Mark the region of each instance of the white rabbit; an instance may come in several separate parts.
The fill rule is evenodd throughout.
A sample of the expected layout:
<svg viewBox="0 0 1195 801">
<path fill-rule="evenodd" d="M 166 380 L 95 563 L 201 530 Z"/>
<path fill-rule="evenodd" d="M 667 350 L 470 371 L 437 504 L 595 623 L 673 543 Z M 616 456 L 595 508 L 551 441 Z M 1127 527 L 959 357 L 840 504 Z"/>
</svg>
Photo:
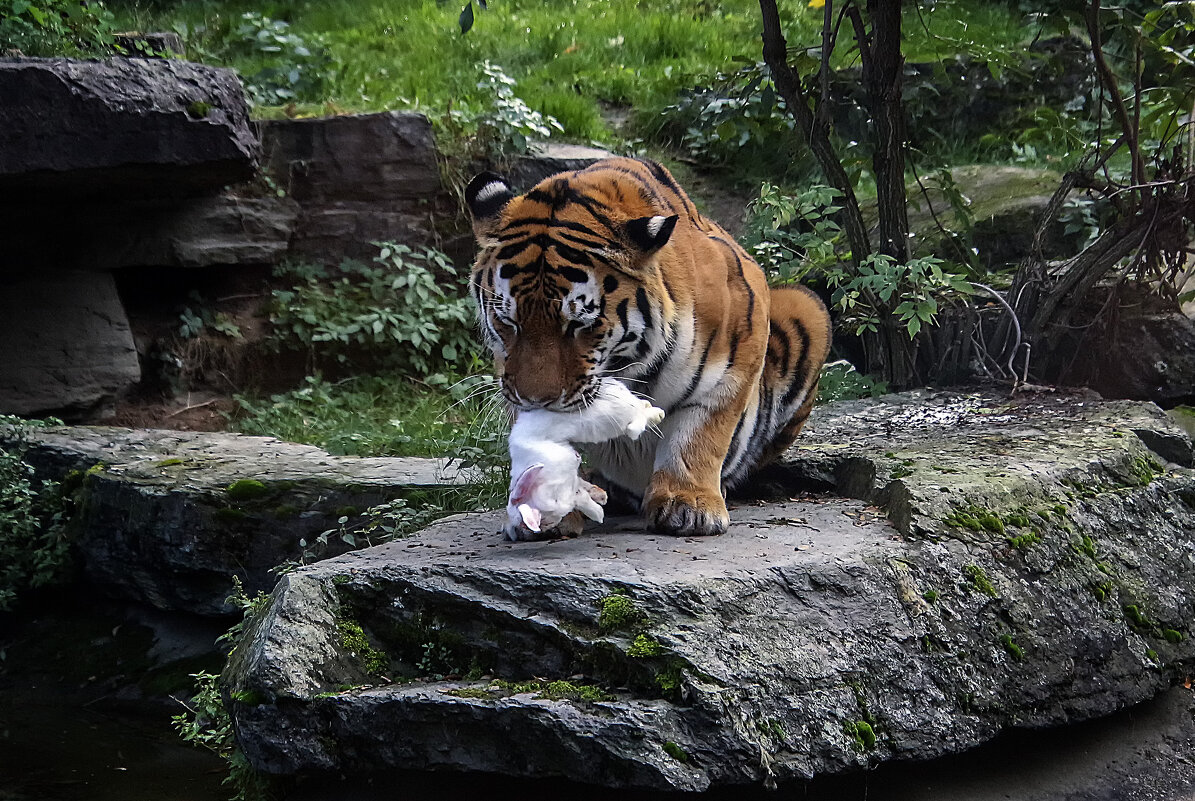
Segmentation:
<svg viewBox="0 0 1195 801">
<path fill-rule="evenodd" d="M 596 399 L 585 409 L 574 413 L 557 412 L 540 409 L 519 412 L 509 436 L 509 448 L 512 464 L 512 477 L 507 511 L 509 520 L 504 532 L 509 540 L 528 539 L 531 535 L 557 526 L 574 510 L 597 522 L 604 520 L 605 491 L 579 477 L 580 456 L 570 442 L 603 442 L 624 435 L 636 440 L 649 425 L 655 425 L 663 420 L 664 411 L 637 397 L 618 380 L 603 378 Z"/>
</svg>

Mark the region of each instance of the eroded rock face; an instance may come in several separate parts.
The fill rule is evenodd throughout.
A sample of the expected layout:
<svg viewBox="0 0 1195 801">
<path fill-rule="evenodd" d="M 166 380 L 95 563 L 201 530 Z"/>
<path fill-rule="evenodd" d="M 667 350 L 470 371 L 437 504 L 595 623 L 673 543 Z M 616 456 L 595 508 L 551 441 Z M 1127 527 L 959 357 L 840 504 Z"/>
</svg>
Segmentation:
<svg viewBox="0 0 1195 801">
<path fill-rule="evenodd" d="M 510 544 L 500 539 L 500 513 L 444 521 L 407 540 L 343 555 L 283 577 L 262 617 L 252 621 L 224 676 L 240 743 L 256 768 L 278 774 L 445 768 L 535 777 L 558 776 L 614 787 L 693 790 L 843 771 L 893 759 L 924 759 L 969 748 L 1010 727 L 1049 726 L 1103 715 L 1160 693 L 1190 664 L 1195 578 L 1195 489 L 1190 440 L 1153 406 L 1091 399 L 912 393 L 822 409 L 807 437 L 764 479 L 794 495 L 790 500 L 739 504 L 729 533 L 717 539 L 666 538 L 643 532 L 638 521 L 618 520 L 573 540 Z M 840 496 L 799 496 L 795 488 L 814 482 L 835 487 Z"/>
<path fill-rule="evenodd" d="M 342 516 L 351 534 L 368 507 L 416 492 L 442 491 L 465 482 L 465 477 L 441 459 L 336 457 L 315 447 L 238 434 L 137 430 L 99 426 L 25 431 L 25 459 L 41 476 L 58 479 L 76 493 L 71 525 L 83 573 L 106 594 L 168 611 L 224 616 L 236 610 L 226 602 L 238 578 L 250 594 L 272 588 L 277 578 L 272 569 L 300 560 L 308 547 L 316 557 L 342 552 L 353 546 L 334 534 L 323 548 L 315 539 L 327 529 L 339 530 Z M 0 446 L 6 433 L 0 428 Z"/>
<path fill-rule="evenodd" d="M 19 191 L 22 201 L 68 195 L 139 196 L 177 196 L 216 188 L 253 177 L 259 144 L 249 124 L 247 105 L 235 71 L 175 60 L 120 58 L 97 61 L 23 58 L 0 60 L 0 108 L 4 108 L 4 123 L 0 128 L 0 191 L 9 198 Z"/>
<path fill-rule="evenodd" d="M 318 118 L 260 122 L 269 171 L 277 185 L 300 205 L 300 219 L 291 243 L 291 252 L 297 256 L 335 260 L 348 256 L 365 259 L 376 254 L 372 241 L 433 242 L 433 222 L 447 196 L 443 196 L 431 122 L 421 114 L 402 111 Z"/>
<path fill-rule="evenodd" d="M 0 283 L 0 398 L 0 414 L 81 416 L 100 412 L 142 377 L 131 330 L 112 277 L 108 274 L 68 271 L 36 271 L 18 280 Z"/>
</svg>

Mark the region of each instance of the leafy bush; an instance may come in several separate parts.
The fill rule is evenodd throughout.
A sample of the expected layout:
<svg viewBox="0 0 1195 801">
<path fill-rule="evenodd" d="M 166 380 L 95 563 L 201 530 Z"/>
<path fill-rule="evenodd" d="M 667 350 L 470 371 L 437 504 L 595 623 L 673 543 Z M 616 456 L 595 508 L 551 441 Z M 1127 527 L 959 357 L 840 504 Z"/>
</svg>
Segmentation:
<svg viewBox="0 0 1195 801">
<path fill-rule="evenodd" d="M 251 99 L 256 105 L 275 106 L 297 101 L 319 102 L 326 97 L 333 75 L 334 63 L 321 38 L 313 35 L 305 39 L 293 33 L 288 22 L 271 18 L 259 12 L 246 12 L 241 17 L 241 21 L 229 45 L 230 49 L 242 51 L 261 66 L 244 77 L 245 85 Z"/>
<path fill-rule="evenodd" d="M 10 49 L 19 51 L 27 56 L 47 57 L 52 56 L 82 57 L 110 54 L 113 50 L 113 16 L 102 3 L 89 0 L 0 0 L 0 55 Z"/>
<path fill-rule="evenodd" d="M 910 337 L 914 339 L 924 325 L 934 323 L 941 306 L 971 294 L 972 290 L 964 275 L 943 269 L 949 264 L 933 256 L 911 258 L 903 264 L 886 255 L 873 253 L 859 263 L 857 272 L 850 273 L 841 264 L 826 271 L 826 280 L 835 289 L 833 302 L 843 313 L 843 322 L 854 327 L 856 334 L 877 331 L 883 317 L 894 314 L 905 327 Z"/>
<path fill-rule="evenodd" d="M 391 370 L 437 382 L 444 382 L 443 370 L 459 371 L 480 362 L 472 332 L 474 316 L 472 302 L 448 257 L 438 251 L 388 243 L 376 243 L 380 252 L 369 265 L 350 259 L 333 268 L 294 264 L 280 269 L 280 276 L 298 279 L 293 288 L 274 291 L 271 317 L 275 340 L 280 346 L 308 350 L 313 366 L 354 362 L 377 369 Z"/>
<path fill-rule="evenodd" d="M 833 204 L 839 194 L 837 190 L 823 185 L 812 186 L 792 196 L 772 184 L 763 183 L 759 198 L 750 205 L 747 229 L 743 238 L 744 244 L 769 275 L 773 283 L 792 283 L 836 262 L 841 230 L 832 217 L 839 207 Z"/>
<path fill-rule="evenodd" d="M 57 578 L 69 555 L 69 544 L 65 531 L 65 507 L 60 486 L 56 482 L 36 480 L 31 466 L 24 462 L 19 451 L 0 448 L 0 611 L 10 610 L 20 591 L 50 584 Z M 0 427 L 19 432 L 23 426 L 32 424 L 17 418 L 0 415 Z"/>
<path fill-rule="evenodd" d="M 817 403 L 822 404 L 836 401 L 881 396 L 889 391 L 886 382 L 880 381 L 869 375 L 858 372 L 852 364 L 844 359 L 826 364 L 823 368 L 818 389 Z"/>
</svg>

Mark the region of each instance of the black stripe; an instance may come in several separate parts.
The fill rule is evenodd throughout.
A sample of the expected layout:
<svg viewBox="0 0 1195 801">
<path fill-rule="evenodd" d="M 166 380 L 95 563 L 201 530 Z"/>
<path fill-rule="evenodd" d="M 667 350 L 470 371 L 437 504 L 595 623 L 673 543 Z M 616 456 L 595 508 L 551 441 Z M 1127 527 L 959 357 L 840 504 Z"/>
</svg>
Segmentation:
<svg viewBox="0 0 1195 801">
<path fill-rule="evenodd" d="M 808 379 L 810 356 L 810 340 L 807 329 L 801 320 L 793 318 L 793 323 L 802 342 L 802 350 L 794 373 L 797 380 L 793 381 L 781 401 L 786 408 L 803 389 Z"/>
<path fill-rule="evenodd" d="M 575 284 L 589 283 L 590 275 L 583 270 L 567 265 L 561 265 L 555 269 L 559 274 L 567 280 Z"/>
<path fill-rule="evenodd" d="M 551 243 L 558 254 L 569 261 L 582 266 L 592 268 L 593 265 L 591 260 L 585 253 L 570 246 L 557 243 Z M 563 267 L 561 271 L 563 274 Z"/>
<path fill-rule="evenodd" d="M 703 375 L 710 351 L 718 332 L 714 329 L 711 333 L 699 362 L 692 378 L 686 390 L 683 394 L 673 405 L 673 409 L 679 408 L 686 402 L 696 389 Z"/>
<path fill-rule="evenodd" d="M 644 287 L 640 286 L 636 292 L 636 301 L 638 310 L 643 319 L 645 330 L 653 328 L 653 318 L 651 304 Z"/>
<path fill-rule="evenodd" d="M 791 340 L 787 333 L 777 324 L 772 326 L 771 331 L 771 336 L 775 338 L 779 344 L 782 354 L 779 358 L 774 360 L 780 372 L 788 372 L 789 368 L 789 360 L 791 353 Z M 769 350 L 771 350 L 770 343 L 769 344 Z"/>
<path fill-rule="evenodd" d="M 616 313 L 622 326 L 624 331 L 629 330 L 628 313 L 629 301 L 624 297 L 618 304 L 616 308 Z"/>
</svg>

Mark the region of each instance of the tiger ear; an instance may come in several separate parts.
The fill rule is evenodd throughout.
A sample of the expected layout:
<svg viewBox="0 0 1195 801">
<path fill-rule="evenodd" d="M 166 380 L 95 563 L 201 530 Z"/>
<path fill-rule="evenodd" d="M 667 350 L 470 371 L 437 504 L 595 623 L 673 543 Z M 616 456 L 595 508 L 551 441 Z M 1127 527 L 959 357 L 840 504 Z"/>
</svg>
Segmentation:
<svg viewBox="0 0 1195 801">
<path fill-rule="evenodd" d="M 678 215 L 666 216 L 656 216 L 633 219 L 626 224 L 627 235 L 633 245 L 647 255 L 663 247 L 668 241 L 678 220 Z"/>
<path fill-rule="evenodd" d="M 484 238 L 492 237 L 496 230 L 502 211 L 514 196 L 506 179 L 495 173 L 486 171 L 481 173 L 472 179 L 465 190 L 465 199 L 473 218 L 474 233 L 479 242 Z"/>
</svg>

